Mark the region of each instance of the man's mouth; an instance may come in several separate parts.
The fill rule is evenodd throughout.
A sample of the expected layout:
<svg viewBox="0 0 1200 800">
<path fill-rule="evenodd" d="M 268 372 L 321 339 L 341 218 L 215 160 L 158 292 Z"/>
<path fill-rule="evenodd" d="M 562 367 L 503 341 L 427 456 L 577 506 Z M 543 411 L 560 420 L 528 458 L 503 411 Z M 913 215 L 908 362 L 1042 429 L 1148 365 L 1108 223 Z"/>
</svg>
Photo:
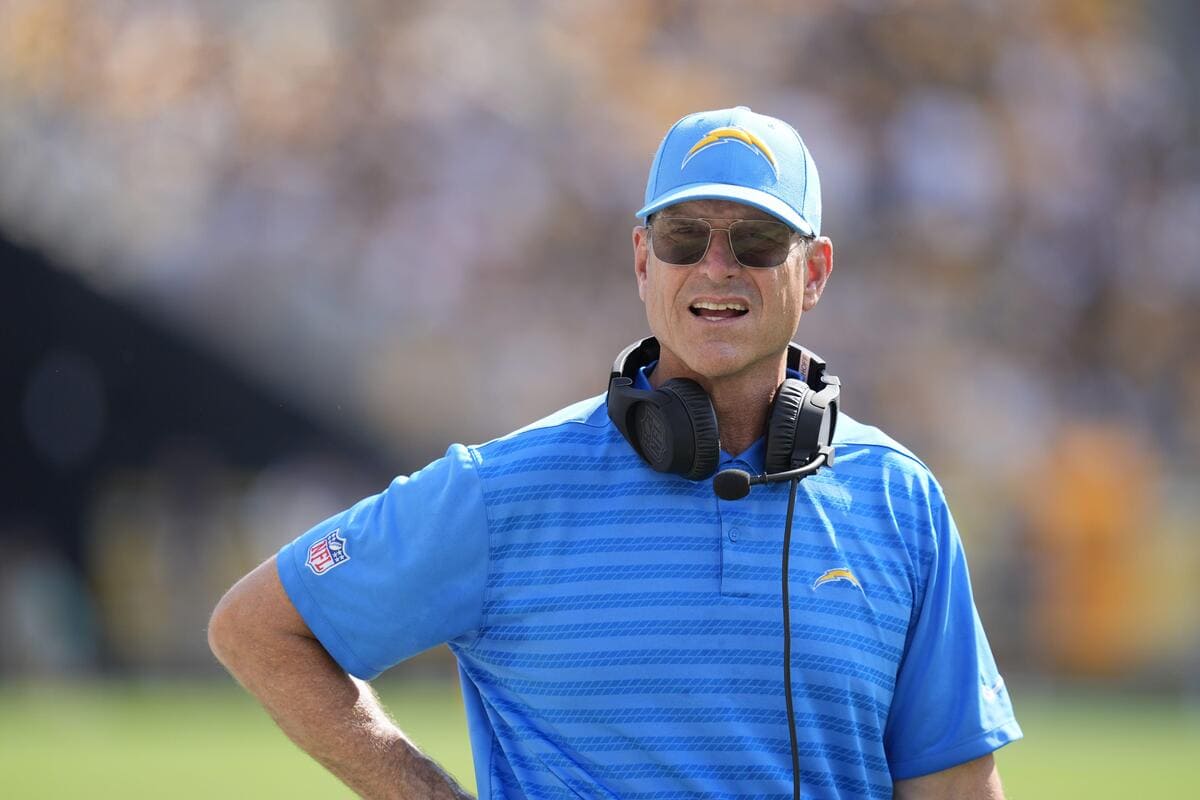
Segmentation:
<svg viewBox="0 0 1200 800">
<path fill-rule="evenodd" d="M 689 309 L 693 315 L 708 320 L 714 321 L 739 317 L 748 313 L 748 307 L 740 303 L 732 302 L 720 302 L 698 301 L 690 304 Z"/>
</svg>

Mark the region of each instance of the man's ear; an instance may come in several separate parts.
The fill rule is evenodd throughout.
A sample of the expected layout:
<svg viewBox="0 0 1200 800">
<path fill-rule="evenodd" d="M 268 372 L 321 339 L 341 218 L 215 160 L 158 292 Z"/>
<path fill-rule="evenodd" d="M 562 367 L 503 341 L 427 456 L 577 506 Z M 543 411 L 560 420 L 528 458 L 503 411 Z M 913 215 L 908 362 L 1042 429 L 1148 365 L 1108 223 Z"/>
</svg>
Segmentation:
<svg viewBox="0 0 1200 800">
<path fill-rule="evenodd" d="M 644 288 L 647 277 L 647 269 L 649 253 L 649 228 L 640 225 L 634 227 L 632 233 L 632 239 L 634 251 L 634 266 L 640 299 L 645 300 Z"/>
<path fill-rule="evenodd" d="M 818 303 L 827 282 L 833 270 L 833 260 L 832 241 L 827 237 L 819 237 L 808 244 L 805 260 L 805 279 L 803 305 L 803 310 L 808 311 Z"/>
</svg>

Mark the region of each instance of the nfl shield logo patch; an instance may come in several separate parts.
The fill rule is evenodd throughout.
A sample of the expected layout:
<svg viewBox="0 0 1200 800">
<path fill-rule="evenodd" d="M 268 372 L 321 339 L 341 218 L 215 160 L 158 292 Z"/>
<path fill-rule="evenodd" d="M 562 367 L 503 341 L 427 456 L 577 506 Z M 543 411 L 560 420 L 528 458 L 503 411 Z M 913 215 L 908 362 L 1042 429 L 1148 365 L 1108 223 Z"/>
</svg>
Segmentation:
<svg viewBox="0 0 1200 800">
<path fill-rule="evenodd" d="M 306 564 L 316 575 L 320 575 L 347 561 L 350 557 L 346 549 L 346 540 L 340 536 L 340 529 L 336 529 L 313 544 L 309 549 Z"/>
</svg>

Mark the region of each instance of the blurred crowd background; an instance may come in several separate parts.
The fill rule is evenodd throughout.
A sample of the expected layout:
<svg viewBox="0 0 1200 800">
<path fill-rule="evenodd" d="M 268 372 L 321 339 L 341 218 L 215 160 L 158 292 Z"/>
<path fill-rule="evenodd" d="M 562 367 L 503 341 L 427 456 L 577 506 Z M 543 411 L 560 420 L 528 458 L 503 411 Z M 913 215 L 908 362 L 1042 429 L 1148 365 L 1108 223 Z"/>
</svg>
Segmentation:
<svg viewBox="0 0 1200 800">
<path fill-rule="evenodd" d="M 820 307 L 803 320 L 797 339 L 823 355 L 843 380 L 845 412 L 880 426 L 920 454 L 944 483 L 968 548 L 979 605 L 1002 667 L 1011 676 L 1200 692 L 1200 80 L 1200 5 L 1190 0 L 876 0 L 792 2 L 391 2 L 372 0 L 0 0 L 0 356 L 0 676 L 149 675 L 216 671 L 203 637 L 208 611 L 232 580 L 311 525 L 438 456 L 451 441 L 482 442 L 604 388 L 613 355 L 647 330 L 632 274 L 630 232 L 653 151 L 669 125 L 688 111 L 742 104 L 794 123 L 820 168 L 836 270 Z"/>
</svg>

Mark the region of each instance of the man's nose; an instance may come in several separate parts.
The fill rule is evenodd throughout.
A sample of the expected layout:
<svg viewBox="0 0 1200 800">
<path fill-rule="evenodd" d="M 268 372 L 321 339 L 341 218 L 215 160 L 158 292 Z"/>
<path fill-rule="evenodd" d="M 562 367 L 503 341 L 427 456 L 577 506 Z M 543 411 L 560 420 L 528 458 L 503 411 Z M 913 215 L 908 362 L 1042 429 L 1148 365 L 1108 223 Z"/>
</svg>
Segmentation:
<svg viewBox="0 0 1200 800">
<path fill-rule="evenodd" d="M 712 229 L 709 244 L 701 265 L 711 280 L 718 280 L 728 277 L 737 271 L 741 267 L 732 251 L 728 229 Z"/>
</svg>

